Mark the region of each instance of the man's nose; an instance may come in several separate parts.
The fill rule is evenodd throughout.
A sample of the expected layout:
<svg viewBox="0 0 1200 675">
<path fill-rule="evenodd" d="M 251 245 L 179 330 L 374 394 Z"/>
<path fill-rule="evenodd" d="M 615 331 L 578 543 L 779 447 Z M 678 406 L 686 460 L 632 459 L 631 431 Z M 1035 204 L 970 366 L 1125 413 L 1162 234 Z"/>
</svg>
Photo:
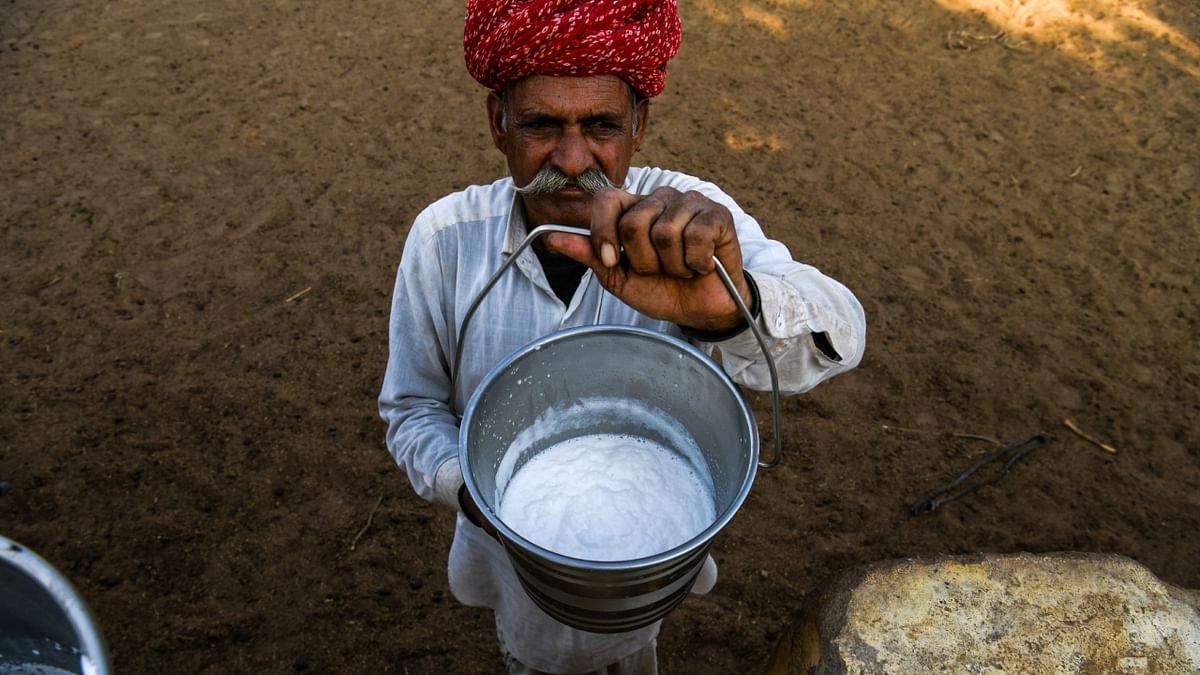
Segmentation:
<svg viewBox="0 0 1200 675">
<path fill-rule="evenodd" d="M 575 178 L 594 166 L 593 155 L 586 139 L 579 129 L 567 128 L 559 139 L 554 156 L 554 163 L 565 175 Z"/>
</svg>

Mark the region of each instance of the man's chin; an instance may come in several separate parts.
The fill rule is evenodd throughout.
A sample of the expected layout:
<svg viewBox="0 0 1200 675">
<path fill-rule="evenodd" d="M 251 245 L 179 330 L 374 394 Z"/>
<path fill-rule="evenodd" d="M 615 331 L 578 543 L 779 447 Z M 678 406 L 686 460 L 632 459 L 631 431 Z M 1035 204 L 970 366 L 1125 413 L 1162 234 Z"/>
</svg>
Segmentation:
<svg viewBox="0 0 1200 675">
<path fill-rule="evenodd" d="M 524 197 L 527 216 L 536 221 L 535 225 L 546 224 L 558 224 L 585 228 L 590 227 L 591 219 L 592 195 L 584 191 L 576 189 L 574 190 L 561 190 L 551 195 L 532 197 Z"/>
</svg>

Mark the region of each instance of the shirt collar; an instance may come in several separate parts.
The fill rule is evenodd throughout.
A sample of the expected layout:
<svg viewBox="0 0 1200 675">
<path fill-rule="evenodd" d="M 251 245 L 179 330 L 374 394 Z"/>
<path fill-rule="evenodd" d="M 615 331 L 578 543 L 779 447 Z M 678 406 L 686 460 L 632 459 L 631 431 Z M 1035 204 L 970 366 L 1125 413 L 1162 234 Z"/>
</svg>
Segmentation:
<svg viewBox="0 0 1200 675">
<path fill-rule="evenodd" d="M 509 185 L 511 192 L 511 197 L 508 216 L 506 222 L 505 239 L 502 254 L 510 257 L 527 235 L 527 228 L 525 220 L 523 207 L 519 199 L 519 195 L 513 187 L 510 178 Z"/>
</svg>

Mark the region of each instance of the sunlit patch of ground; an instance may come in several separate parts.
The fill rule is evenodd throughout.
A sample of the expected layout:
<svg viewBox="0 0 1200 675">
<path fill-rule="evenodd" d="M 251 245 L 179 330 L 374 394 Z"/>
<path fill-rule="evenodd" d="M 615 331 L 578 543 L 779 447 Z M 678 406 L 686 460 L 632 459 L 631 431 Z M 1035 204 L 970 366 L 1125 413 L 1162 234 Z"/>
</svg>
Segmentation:
<svg viewBox="0 0 1200 675">
<path fill-rule="evenodd" d="M 782 18 L 776 14 L 762 8 L 749 3 L 743 3 L 740 7 L 740 12 L 744 18 L 775 35 L 782 35 L 785 31 L 785 24 Z"/>
<path fill-rule="evenodd" d="M 1026 43 L 1050 44 L 1062 51 L 1103 69 L 1111 69 L 1116 61 L 1111 52 L 1118 47 L 1133 48 L 1148 56 L 1150 51 L 1192 76 L 1200 78 L 1200 46 L 1195 39 L 1158 16 L 1151 0 L 935 0 L 943 8 L 960 13 L 979 13 L 998 28 L 994 33 L 975 33 L 964 29 L 951 32 L 945 39 L 949 48 L 970 48 L 990 41 L 1017 48 Z M 774 38 L 785 38 L 788 30 L 789 9 L 818 5 L 822 0 L 743 0 L 736 2 L 721 0 L 696 0 L 696 6 L 709 17 L 723 23 L 743 23 L 752 25 Z"/>
<path fill-rule="evenodd" d="M 727 147 L 734 151 L 755 150 L 765 150 L 773 152 L 777 152 L 785 147 L 783 140 L 778 134 L 769 133 L 750 127 L 743 126 L 729 131 L 725 134 L 724 141 Z"/>
<path fill-rule="evenodd" d="M 945 8 L 958 12 L 979 12 L 1003 32 L 990 37 L 1004 39 L 1011 45 L 1023 40 L 1053 45 L 1065 52 L 1088 60 L 1101 66 L 1110 65 L 1112 60 L 1107 55 L 1111 48 L 1138 42 L 1143 50 L 1157 43 L 1158 55 L 1193 76 L 1200 77 L 1200 48 L 1193 39 L 1157 16 L 1145 0 L 936 0 Z M 963 45 L 986 36 L 966 35 Z M 953 47 L 956 38 L 952 35 L 947 40 Z"/>
<path fill-rule="evenodd" d="M 722 122 L 726 128 L 722 140 L 728 149 L 734 151 L 756 151 L 779 152 L 787 147 L 787 143 L 779 133 L 764 128 L 754 121 L 755 117 L 742 103 L 732 97 L 726 96 L 722 100 L 723 117 Z"/>
<path fill-rule="evenodd" d="M 764 30 L 776 38 L 785 35 L 787 26 L 785 18 L 779 10 L 783 8 L 811 5 L 814 0 L 776 0 L 729 2 L 725 0 L 697 0 L 696 4 L 709 17 L 725 23 L 735 20 L 741 20 Z"/>
</svg>

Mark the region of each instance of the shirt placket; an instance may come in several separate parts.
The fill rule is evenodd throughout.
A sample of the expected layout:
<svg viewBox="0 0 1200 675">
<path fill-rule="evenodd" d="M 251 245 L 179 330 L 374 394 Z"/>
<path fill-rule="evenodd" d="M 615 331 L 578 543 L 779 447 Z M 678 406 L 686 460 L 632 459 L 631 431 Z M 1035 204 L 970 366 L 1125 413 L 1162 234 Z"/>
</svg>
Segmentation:
<svg viewBox="0 0 1200 675">
<path fill-rule="evenodd" d="M 563 327 L 569 313 L 561 301 L 552 290 L 541 266 L 531 249 L 527 249 L 520 256 L 515 264 L 519 271 L 530 280 L 535 289 L 535 295 L 539 296 L 535 304 L 540 308 L 539 313 L 546 312 L 551 314 L 553 321 L 559 328 Z"/>
<path fill-rule="evenodd" d="M 559 324 L 559 328 L 584 325 L 591 325 L 599 322 L 597 312 L 603 291 L 599 286 L 593 273 L 589 268 L 581 278 L 577 289 Z"/>
</svg>

